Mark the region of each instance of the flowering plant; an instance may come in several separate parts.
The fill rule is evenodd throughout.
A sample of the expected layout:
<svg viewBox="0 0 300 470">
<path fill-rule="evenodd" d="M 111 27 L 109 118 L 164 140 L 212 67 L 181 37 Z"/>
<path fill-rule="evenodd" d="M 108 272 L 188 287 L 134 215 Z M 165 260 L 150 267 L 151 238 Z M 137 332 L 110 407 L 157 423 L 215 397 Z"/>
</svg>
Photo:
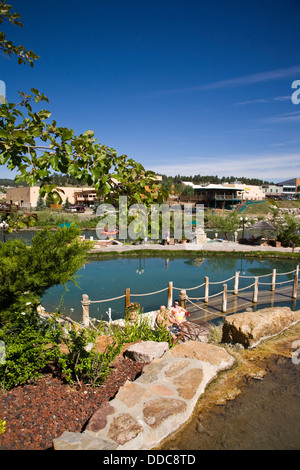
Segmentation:
<svg viewBox="0 0 300 470">
<path fill-rule="evenodd" d="M 140 305 L 139 303 L 135 303 L 131 302 L 127 307 L 127 312 L 138 311 L 140 310 Z"/>
</svg>

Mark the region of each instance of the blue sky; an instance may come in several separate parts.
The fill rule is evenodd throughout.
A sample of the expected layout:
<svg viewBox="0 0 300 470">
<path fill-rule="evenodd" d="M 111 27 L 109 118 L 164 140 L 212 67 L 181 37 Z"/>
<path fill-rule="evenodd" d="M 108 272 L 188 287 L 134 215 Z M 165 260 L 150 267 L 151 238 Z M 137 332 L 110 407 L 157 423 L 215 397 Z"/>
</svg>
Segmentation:
<svg viewBox="0 0 300 470">
<path fill-rule="evenodd" d="M 101 0 L 40 2 L 36 0 L 9 0 L 16 12 L 20 13 L 24 28 L 1 25 L 7 37 L 40 55 L 33 69 L 0 54 L 0 80 L 5 82 L 8 102 L 18 100 L 18 90 L 28 92 L 33 87 L 45 93 L 51 101 L 47 106 L 58 125 L 70 127 L 78 134 L 92 128 L 99 141 L 140 162 L 147 168 L 168 175 L 206 175 L 254 177 L 276 182 L 300 176 L 300 106 L 292 103 L 292 82 L 300 79 L 300 2 L 296 0 L 216 0 L 212 2 L 200 0 Z M 0 178 L 15 176 L 0 166 Z"/>
</svg>

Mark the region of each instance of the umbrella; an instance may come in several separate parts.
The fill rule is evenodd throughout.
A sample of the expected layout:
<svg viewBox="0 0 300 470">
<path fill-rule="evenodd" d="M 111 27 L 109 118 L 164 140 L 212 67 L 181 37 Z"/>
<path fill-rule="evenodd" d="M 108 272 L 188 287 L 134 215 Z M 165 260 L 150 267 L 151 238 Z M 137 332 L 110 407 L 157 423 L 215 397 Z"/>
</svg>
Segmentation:
<svg viewBox="0 0 300 470">
<path fill-rule="evenodd" d="M 61 227 L 68 227 L 68 229 L 71 225 L 71 223 L 62 223 L 58 225 Z"/>
<path fill-rule="evenodd" d="M 264 221 L 260 221 L 256 223 L 252 226 L 252 229 L 257 230 L 264 230 L 275 231 L 276 229 L 271 223 Z"/>
<path fill-rule="evenodd" d="M 70 228 L 72 224 L 74 227 L 74 224 L 69 222 L 66 223 L 63 223 L 59 224 L 59 227 L 63 227 L 61 228 L 65 227 Z M 75 227 L 79 228 L 78 224 L 77 226 L 76 224 Z"/>
</svg>

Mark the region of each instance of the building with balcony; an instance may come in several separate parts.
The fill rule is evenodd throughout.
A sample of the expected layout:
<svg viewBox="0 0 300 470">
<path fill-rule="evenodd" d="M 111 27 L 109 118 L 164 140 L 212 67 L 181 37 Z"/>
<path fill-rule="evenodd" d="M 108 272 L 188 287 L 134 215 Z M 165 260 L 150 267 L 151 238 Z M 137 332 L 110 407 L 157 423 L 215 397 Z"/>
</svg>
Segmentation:
<svg viewBox="0 0 300 470">
<path fill-rule="evenodd" d="M 265 194 L 259 186 L 247 185 L 240 183 L 234 183 L 194 185 L 194 183 L 182 181 L 182 184 L 193 187 L 195 195 L 190 198 L 190 202 L 201 204 L 208 208 L 215 209 L 234 209 L 245 200 L 260 201 L 265 199 Z"/>
</svg>

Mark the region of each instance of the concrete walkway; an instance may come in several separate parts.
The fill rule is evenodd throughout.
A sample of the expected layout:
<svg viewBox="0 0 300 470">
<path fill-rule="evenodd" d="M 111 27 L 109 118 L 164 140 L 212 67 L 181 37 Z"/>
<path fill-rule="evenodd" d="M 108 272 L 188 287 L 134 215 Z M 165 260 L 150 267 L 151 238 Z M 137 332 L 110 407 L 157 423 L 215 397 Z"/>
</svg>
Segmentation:
<svg viewBox="0 0 300 470">
<path fill-rule="evenodd" d="M 217 375 L 219 371 L 230 368 L 236 360 L 222 348 L 211 344 L 190 341 L 186 343 L 182 343 L 167 351 L 160 357 L 155 359 L 144 368 L 142 375 L 133 382 L 127 381 L 120 389 L 115 398 L 108 402 L 104 402 L 91 418 L 86 428 L 82 433 L 70 432 L 66 431 L 58 438 L 53 441 L 54 450 L 149 450 L 154 448 L 166 437 L 178 429 L 192 414 L 197 401 L 208 385 Z M 155 344 L 160 347 L 164 344 L 168 347 L 167 343 L 154 343 L 150 345 L 155 351 Z"/>
<path fill-rule="evenodd" d="M 190 243 L 183 244 L 179 243 L 174 245 L 168 245 L 144 243 L 140 245 L 118 245 L 98 246 L 97 242 L 95 242 L 95 248 L 91 249 L 91 253 L 112 252 L 126 252 L 144 250 L 175 251 L 208 251 L 249 252 L 253 251 L 272 252 L 278 252 L 293 253 L 293 248 L 276 247 L 260 245 L 256 246 L 250 245 L 243 245 L 238 243 L 227 241 L 212 241 L 212 242 L 200 244 Z M 294 249 L 294 253 L 300 253 L 300 248 L 298 247 Z"/>
</svg>

